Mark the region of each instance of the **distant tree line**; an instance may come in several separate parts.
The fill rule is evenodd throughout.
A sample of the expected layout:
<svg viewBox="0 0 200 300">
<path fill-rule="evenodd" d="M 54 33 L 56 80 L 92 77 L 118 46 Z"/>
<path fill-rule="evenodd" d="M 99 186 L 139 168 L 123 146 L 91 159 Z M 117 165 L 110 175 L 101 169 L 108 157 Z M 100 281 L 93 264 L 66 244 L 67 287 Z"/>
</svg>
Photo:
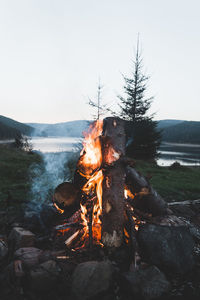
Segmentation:
<svg viewBox="0 0 200 300">
<path fill-rule="evenodd" d="M 1 140 L 8 139 L 13 139 L 17 137 L 21 136 L 21 132 L 15 128 L 13 128 L 4 124 L 1 121 L 0 123 L 0 138 Z"/>
<path fill-rule="evenodd" d="M 185 121 L 178 124 L 164 128 L 162 131 L 162 140 L 166 142 L 179 143 L 185 143 L 200 144 L 200 122 L 189 121 Z"/>
</svg>

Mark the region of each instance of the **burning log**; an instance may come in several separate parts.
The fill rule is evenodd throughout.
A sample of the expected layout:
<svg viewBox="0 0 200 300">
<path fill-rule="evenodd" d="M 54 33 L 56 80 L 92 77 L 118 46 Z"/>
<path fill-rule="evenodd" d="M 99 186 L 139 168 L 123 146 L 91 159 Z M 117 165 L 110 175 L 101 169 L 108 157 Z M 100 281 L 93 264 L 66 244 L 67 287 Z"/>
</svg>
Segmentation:
<svg viewBox="0 0 200 300">
<path fill-rule="evenodd" d="M 118 247 L 121 245 L 123 237 L 124 212 L 124 206 L 123 202 L 124 196 L 124 169 L 120 163 L 121 162 L 117 162 L 113 167 L 108 168 L 104 173 L 103 187 L 102 202 L 103 207 L 102 224 L 102 241 L 105 246 L 114 247 Z"/>
<path fill-rule="evenodd" d="M 103 163 L 104 167 L 103 172 L 102 199 L 103 214 L 102 215 L 102 240 L 104 245 L 111 247 L 117 247 L 121 246 L 123 238 L 124 214 L 124 202 L 123 204 L 124 196 L 125 170 L 120 158 L 124 156 L 125 152 L 125 139 L 124 124 L 123 120 L 116 118 L 105 118 L 103 128 L 102 149 Z"/>
<path fill-rule="evenodd" d="M 134 196 L 133 200 L 132 202 L 134 207 L 139 209 L 145 212 L 150 213 L 154 216 L 161 215 L 163 215 L 167 213 L 167 204 L 164 200 L 152 187 L 144 176 L 143 176 L 132 167 L 128 166 L 126 166 L 126 184 L 131 191 L 133 192 Z"/>
<path fill-rule="evenodd" d="M 63 183 L 57 186 L 54 193 L 53 198 L 53 203 L 54 205 L 61 214 L 67 212 L 68 212 L 74 208 L 75 210 L 79 206 L 80 200 L 80 192 L 79 188 L 76 187 L 76 185 L 70 182 L 63 182 Z"/>
</svg>

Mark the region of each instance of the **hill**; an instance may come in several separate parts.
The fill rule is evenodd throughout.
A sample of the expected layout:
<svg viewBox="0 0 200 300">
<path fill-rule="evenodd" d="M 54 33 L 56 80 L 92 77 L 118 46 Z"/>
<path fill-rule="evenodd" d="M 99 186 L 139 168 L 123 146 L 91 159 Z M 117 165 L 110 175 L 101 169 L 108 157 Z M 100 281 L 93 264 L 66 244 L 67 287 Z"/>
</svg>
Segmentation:
<svg viewBox="0 0 200 300">
<path fill-rule="evenodd" d="M 170 126 L 176 125 L 185 121 L 183 120 L 167 119 L 163 120 L 158 121 L 158 129 L 162 129 Z"/>
<path fill-rule="evenodd" d="M 39 136 L 58 136 L 63 137 L 61 136 L 74 137 L 80 137 L 82 136 L 82 132 L 86 130 L 87 129 L 89 125 L 89 121 L 85 120 L 79 120 L 75 121 L 67 122 L 52 124 L 30 123 L 27 124 L 35 129 L 32 135 Z"/>
<path fill-rule="evenodd" d="M 16 121 L 10 118 L 5 117 L 1 115 L 0 116 L 0 139 L 11 139 L 21 134 L 29 136 L 31 135 L 34 129 L 31 127 L 27 125 Z"/>
<path fill-rule="evenodd" d="M 10 127 L 6 125 L 1 122 L 0 123 L 0 139 L 3 140 L 12 139 L 16 137 L 21 135 L 20 131 L 14 128 Z"/>
<path fill-rule="evenodd" d="M 162 135 L 162 140 L 166 142 L 179 143 L 185 143 L 200 144 L 200 122 L 196 121 L 184 121 L 182 122 L 172 126 L 170 126 L 163 128 Z"/>
</svg>

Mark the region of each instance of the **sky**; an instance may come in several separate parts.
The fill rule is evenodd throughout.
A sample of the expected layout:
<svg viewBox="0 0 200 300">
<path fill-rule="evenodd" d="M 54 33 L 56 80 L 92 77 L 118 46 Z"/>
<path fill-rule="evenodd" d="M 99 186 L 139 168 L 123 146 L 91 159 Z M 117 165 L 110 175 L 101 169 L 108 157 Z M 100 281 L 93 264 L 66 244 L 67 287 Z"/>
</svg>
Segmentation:
<svg viewBox="0 0 200 300">
<path fill-rule="evenodd" d="M 88 98 L 95 99 L 99 77 L 104 86 L 102 96 L 103 103 L 108 103 L 114 111 L 118 111 L 117 96 L 123 94 L 123 74 L 127 76 L 131 75 L 137 37 L 139 32 L 143 58 L 144 72 L 150 76 L 148 84 L 148 95 L 155 97 L 151 107 L 150 113 L 156 112 L 155 119 L 176 119 L 200 121 L 200 0 L 195 0 L 0 0 L 0 114 L 22 122 L 31 122 L 52 123 L 83 119 L 91 119 L 92 110 L 87 104 Z"/>
</svg>

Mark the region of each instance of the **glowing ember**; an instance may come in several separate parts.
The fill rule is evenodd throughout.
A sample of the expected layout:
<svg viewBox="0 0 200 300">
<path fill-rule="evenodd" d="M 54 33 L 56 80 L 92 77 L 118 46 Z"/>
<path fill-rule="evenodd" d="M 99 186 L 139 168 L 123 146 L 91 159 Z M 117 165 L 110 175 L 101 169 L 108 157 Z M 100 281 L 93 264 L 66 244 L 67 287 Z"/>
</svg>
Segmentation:
<svg viewBox="0 0 200 300">
<path fill-rule="evenodd" d="M 57 209 L 60 214 L 63 214 L 64 212 L 64 210 L 60 209 L 55 202 L 53 204 L 56 209 Z"/>
<path fill-rule="evenodd" d="M 127 200 L 128 198 L 128 197 L 132 199 L 134 198 L 134 196 L 129 189 L 125 188 L 124 191 L 124 196 Z"/>
<path fill-rule="evenodd" d="M 120 158 L 120 152 L 119 154 L 116 150 L 115 152 L 114 148 L 111 146 L 110 145 L 106 156 L 106 162 L 107 164 L 111 164 L 116 161 Z"/>
</svg>

